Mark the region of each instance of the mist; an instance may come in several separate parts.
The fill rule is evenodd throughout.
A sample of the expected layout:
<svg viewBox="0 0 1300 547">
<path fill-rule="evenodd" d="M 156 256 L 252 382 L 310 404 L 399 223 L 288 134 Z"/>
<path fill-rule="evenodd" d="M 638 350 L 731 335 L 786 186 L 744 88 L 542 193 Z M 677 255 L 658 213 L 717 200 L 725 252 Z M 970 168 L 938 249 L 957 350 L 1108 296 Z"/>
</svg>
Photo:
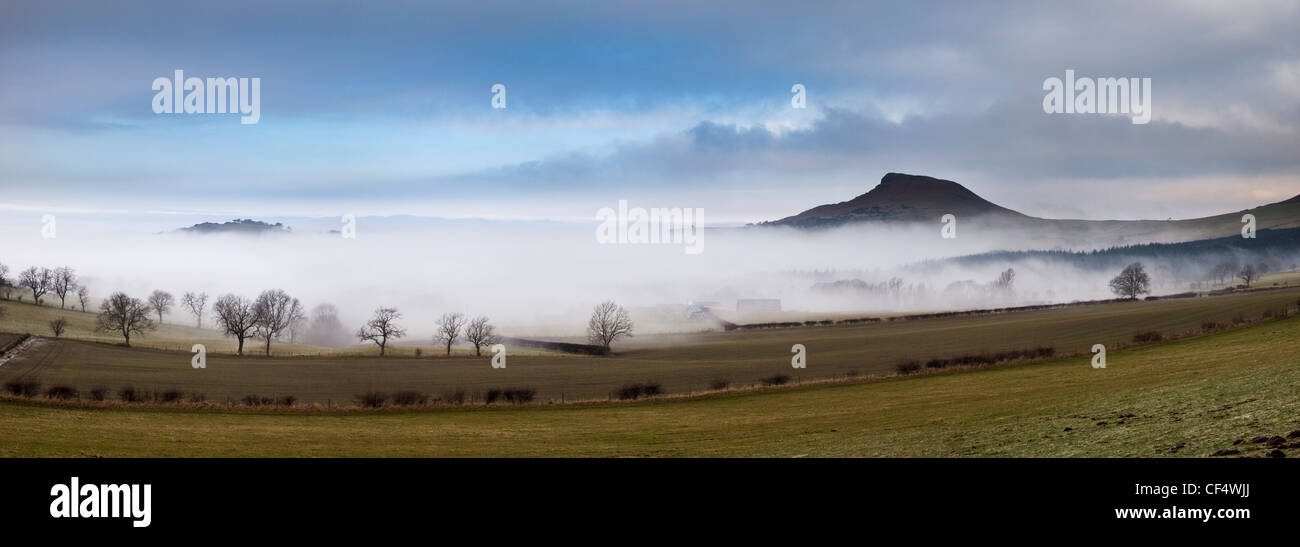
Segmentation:
<svg viewBox="0 0 1300 547">
<path fill-rule="evenodd" d="M 696 324 L 673 324 L 678 309 L 692 302 L 709 302 L 730 313 L 738 299 L 780 299 L 782 311 L 875 313 L 962 309 L 1062 302 L 1113 297 L 1106 283 L 1119 269 L 1080 267 L 1048 259 L 985 260 L 970 265 L 950 258 L 987 252 L 1037 248 L 1020 233 L 975 228 L 954 239 L 944 239 L 936 226 L 867 224 L 812 231 L 775 227 L 726 227 L 705 229 L 701 254 L 687 254 L 682 244 L 600 244 L 595 236 L 596 223 L 422 219 L 418 217 L 362 217 L 353 240 L 337 233 L 338 218 L 292 220 L 292 233 L 252 235 L 178 233 L 180 217 L 151 218 L 148 222 L 63 214 L 57 238 L 42 239 L 36 230 L 5 229 L 0 261 L 9 266 L 11 279 L 28 266 L 72 266 L 95 301 L 117 290 L 141 299 L 157 288 L 178 296 L 188 291 L 254 297 L 263 290 L 280 287 L 301 300 L 307 310 L 325 302 L 337 306 L 344 328 L 353 331 L 379 306 L 398 307 L 410 341 L 428 339 L 438 316 L 449 311 L 489 316 L 507 336 L 582 336 L 591 308 L 611 298 L 643 319 L 637 332 L 697 330 Z M 1183 265 L 1148 263 L 1154 293 L 1184 291 L 1188 281 L 1202 275 Z M 1009 267 L 1016 271 L 1011 287 L 994 287 L 994 282 Z M 167 321 L 185 324 L 193 319 L 177 307 Z"/>
</svg>

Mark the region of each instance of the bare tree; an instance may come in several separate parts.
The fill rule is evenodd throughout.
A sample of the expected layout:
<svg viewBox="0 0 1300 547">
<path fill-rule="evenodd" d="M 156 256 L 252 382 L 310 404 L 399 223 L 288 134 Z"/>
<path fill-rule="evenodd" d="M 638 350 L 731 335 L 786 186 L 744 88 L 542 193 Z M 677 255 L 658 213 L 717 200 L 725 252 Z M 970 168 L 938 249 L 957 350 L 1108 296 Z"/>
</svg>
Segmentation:
<svg viewBox="0 0 1300 547">
<path fill-rule="evenodd" d="M 1220 284 L 1235 276 L 1239 268 L 1235 262 L 1231 261 L 1224 261 L 1210 269 L 1210 277 L 1217 280 Z"/>
<path fill-rule="evenodd" d="M 497 343 L 498 339 L 494 332 L 494 326 L 489 323 L 488 317 L 484 316 L 478 316 L 469 323 L 465 330 L 465 339 L 472 344 L 475 350 L 477 356 L 481 356 L 481 347 L 488 346 Z"/>
<path fill-rule="evenodd" d="M 632 336 L 632 330 L 633 326 L 627 310 L 612 301 L 607 301 L 598 305 L 594 310 L 588 324 L 588 339 L 593 344 L 602 346 L 608 352 L 612 343 L 619 337 Z"/>
<path fill-rule="evenodd" d="M 306 331 L 305 340 L 307 344 L 320 346 L 337 347 L 345 345 L 349 342 L 351 338 L 338 317 L 338 310 L 334 305 L 327 303 L 322 303 L 313 308 L 311 320 Z"/>
<path fill-rule="evenodd" d="M 154 290 L 148 299 L 148 303 L 150 307 L 158 316 L 158 324 L 162 323 L 164 313 L 167 313 L 174 302 L 174 296 L 167 292 L 160 290 Z"/>
<path fill-rule="evenodd" d="M 305 333 L 308 324 L 307 320 L 307 316 L 302 306 L 297 306 L 295 310 L 292 310 L 292 316 L 290 319 L 287 331 L 289 335 L 289 342 L 292 344 L 297 343 L 299 337 Z"/>
<path fill-rule="evenodd" d="M 255 332 L 258 337 L 265 340 L 265 352 L 269 357 L 272 340 L 281 336 L 291 324 L 294 318 L 303 315 L 302 307 L 298 299 L 292 297 L 280 289 L 270 289 L 262 292 L 257 298 L 253 306 L 255 318 Z"/>
<path fill-rule="evenodd" d="M 1149 293 L 1150 280 L 1140 262 L 1135 262 L 1125 267 L 1120 274 L 1111 280 L 1109 284 L 1111 289 L 1116 295 L 1135 300 L 1139 294 Z"/>
<path fill-rule="evenodd" d="M 121 292 L 115 292 L 102 302 L 96 331 L 120 333 L 124 338 L 126 346 L 130 347 L 130 338 L 133 333 L 142 335 L 147 331 L 156 328 L 150 318 L 150 307 L 140 299 L 132 298 Z"/>
<path fill-rule="evenodd" d="M 438 324 L 433 338 L 435 343 L 445 345 L 446 351 L 446 355 L 449 356 L 452 345 L 459 337 L 466 322 L 464 314 L 458 313 L 445 313 L 438 320 Z"/>
<path fill-rule="evenodd" d="M 47 268 L 38 268 L 34 266 L 23 271 L 20 275 L 19 285 L 31 291 L 33 295 L 33 300 L 35 304 L 40 305 L 40 298 L 50 290 L 53 279 L 53 271 Z"/>
<path fill-rule="evenodd" d="M 64 318 L 60 317 L 49 322 L 49 327 L 56 338 L 60 337 L 65 330 L 68 322 Z"/>
<path fill-rule="evenodd" d="M 67 295 L 73 292 L 77 286 L 77 277 L 74 269 L 65 266 L 57 268 L 52 271 L 51 285 L 50 289 L 60 298 L 60 308 L 66 308 L 66 299 Z"/>
<path fill-rule="evenodd" d="M 1245 283 L 1246 287 L 1250 287 L 1253 281 L 1258 280 L 1259 276 L 1258 270 L 1253 266 L 1247 263 L 1236 275 Z"/>
<path fill-rule="evenodd" d="M 199 293 L 187 292 L 183 296 L 181 301 L 183 307 L 196 317 L 196 328 L 202 328 L 202 319 L 204 310 L 209 296 L 204 292 Z"/>
<path fill-rule="evenodd" d="M 83 285 L 79 285 L 77 291 L 77 296 L 82 312 L 85 312 L 90 299 L 89 294 L 88 288 Z"/>
<path fill-rule="evenodd" d="M 10 292 L 13 286 L 12 281 L 7 277 L 10 269 L 7 265 L 0 263 L 0 299 L 7 300 L 10 298 Z"/>
<path fill-rule="evenodd" d="M 245 298 L 231 294 L 227 294 L 218 298 L 214 304 L 213 309 L 215 318 L 225 334 L 235 337 L 238 342 L 237 355 L 241 355 L 245 341 L 251 334 L 256 325 L 256 315 L 253 309 L 253 302 Z"/>
<path fill-rule="evenodd" d="M 1009 268 L 999 275 L 998 279 L 994 281 L 994 287 L 1000 290 L 1008 291 L 1012 289 L 1014 285 L 1015 273 L 1014 268 Z"/>
<path fill-rule="evenodd" d="M 356 335 L 361 341 L 372 341 L 378 345 L 381 358 L 385 353 L 386 345 L 389 339 L 397 339 L 405 336 L 406 330 L 396 324 L 396 320 L 400 319 L 401 315 L 396 308 L 388 308 L 382 307 L 375 310 L 374 317 L 359 329 Z"/>
</svg>

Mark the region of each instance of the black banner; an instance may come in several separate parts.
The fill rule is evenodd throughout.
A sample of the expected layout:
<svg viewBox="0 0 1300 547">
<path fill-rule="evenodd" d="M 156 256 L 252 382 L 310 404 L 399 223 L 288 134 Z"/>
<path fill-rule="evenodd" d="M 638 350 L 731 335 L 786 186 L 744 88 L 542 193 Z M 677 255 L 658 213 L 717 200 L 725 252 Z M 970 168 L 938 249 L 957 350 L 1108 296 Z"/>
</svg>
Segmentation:
<svg viewBox="0 0 1300 547">
<path fill-rule="evenodd" d="M 1284 460 L 653 460 L 533 460 L 369 459 L 265 460 L 235 459 L 21 460 L 2 460 L 7 481 L 2 513 L 14 527 L 55 534 L 93 534 L 98 537 L 182 537 L 175 534 L 256 538 L 257 529 L 291 530 L 304 536 L 329 535 L 343 530 L 434 533 L 440 527 L 481 534 L 487 542 L 506 525 L 519 530 L 553 530 L 599 520 L 603 527 L 622 526 L 634 536 L 717 526 L 746 518 L 757 531 L 780 522 L 789 527 L 803 519 L 823 523 L 875 522 L 881 525 L 1075 525 L 1079 533 L 1131 529 L 1192 533 L 1261 529 L 1284 524 L 1294 515 L 1298 482 L 1295 462 Z"/>
</svg>

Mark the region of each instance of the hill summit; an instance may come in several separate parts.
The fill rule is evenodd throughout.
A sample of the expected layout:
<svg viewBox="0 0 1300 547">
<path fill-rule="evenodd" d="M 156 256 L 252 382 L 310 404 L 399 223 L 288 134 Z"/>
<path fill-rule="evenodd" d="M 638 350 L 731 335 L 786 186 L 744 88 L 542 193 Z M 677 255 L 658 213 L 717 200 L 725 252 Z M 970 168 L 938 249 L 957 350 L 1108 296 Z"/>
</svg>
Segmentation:
<svg viewBox="0 0 1300 547">
<path fill-rule="evenodd" d="M 1004 216 L 1018 220 L 1028 218 L 1022 214 L 987 201 L 958 183 L 933 177 L 889 172 L 881 179 L 880 183 L 869 191 L 848 201 L 820 206 L 768 224 L 802 227 L 824 227 L 864 221 L 937 222 L 945 213 L 967 218 L 990 215 Z"/>
</svg>

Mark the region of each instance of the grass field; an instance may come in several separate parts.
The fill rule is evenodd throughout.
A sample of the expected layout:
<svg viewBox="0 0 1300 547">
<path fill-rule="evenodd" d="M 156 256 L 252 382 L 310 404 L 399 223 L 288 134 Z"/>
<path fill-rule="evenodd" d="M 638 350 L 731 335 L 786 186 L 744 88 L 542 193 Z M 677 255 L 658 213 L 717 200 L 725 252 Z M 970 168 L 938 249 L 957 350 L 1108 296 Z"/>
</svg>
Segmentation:
<svg viewBox="0 0 1300 547">
<path fill-rule="evenodd" d="M 155 391 L 174 389 L 203 395 L 210 401 L 238 400 L 248 394 L 270 397 L 291 395 L 303 402 L 351 404 L 360 392 L 413 390 L 437 396 L 460 387 L 470 392 L 513 387 L 536 389 L 540 400 L 604 399 L 625 383 L 658 382 L 671 395 L 706 390 L 715 380 L 726 380 L 735 386 L 753 385 L 766 377 L 783 374 L 799 380 L 893 373 L 899 359 L 922 359 L 1050 345 L 1062 353 L 1085 352 L 1096 342 L 1112 347 L 1131 341 L 1135 332 L 1155 330 L 1168 334 L 1198 329 L 1205 320 L 1229 322 L 1236 317 L 1259 319 L 1265 311 L 1293 307 L 1300 298 L 1300 287 L 1203 298 L 1114 303 L 988 315 L 850 325 L 636 337 L 611 357 L 600 357 L 516 352 L 510 349 L 506 369 L 492 369 L 487 356 L 442 358 L 325 356 L 321 357 L 239 357 L 209 353 L 206 370 L 191 369 L 189 343 L 179 344 L 183 351 L 163 351 L 76 340 L 46 340 L 0 368 L 0 382 L 32 378 L 46 385 L 68 385 L 84 391 L 103 386 L 113 393 L 125 385 Z M 804 344 L 808 351 L 807 369 L 790 368 L 791 348 L 793 344 Z"/>
<path fill-rule="evenodd" d="M 1243 455 L 1263 455 L 1266 449 L 1247 440 L 1255 436 L 1284 435 L 1300 427 L 1300 316 L 1230 331 L 1109 352 L 1107 369 L 1092 369 L 1086 356 L 1041 363 L 846 383 L 730 393 L 690 399 L 584 405 L 327 412 L 142 408 L 84 408 L 39 402 L 0 401 L 0 456 L 873 456 L 1125 456 L 1208 456 L 1222 449 L 1239 449 Z"/>
</svg>

